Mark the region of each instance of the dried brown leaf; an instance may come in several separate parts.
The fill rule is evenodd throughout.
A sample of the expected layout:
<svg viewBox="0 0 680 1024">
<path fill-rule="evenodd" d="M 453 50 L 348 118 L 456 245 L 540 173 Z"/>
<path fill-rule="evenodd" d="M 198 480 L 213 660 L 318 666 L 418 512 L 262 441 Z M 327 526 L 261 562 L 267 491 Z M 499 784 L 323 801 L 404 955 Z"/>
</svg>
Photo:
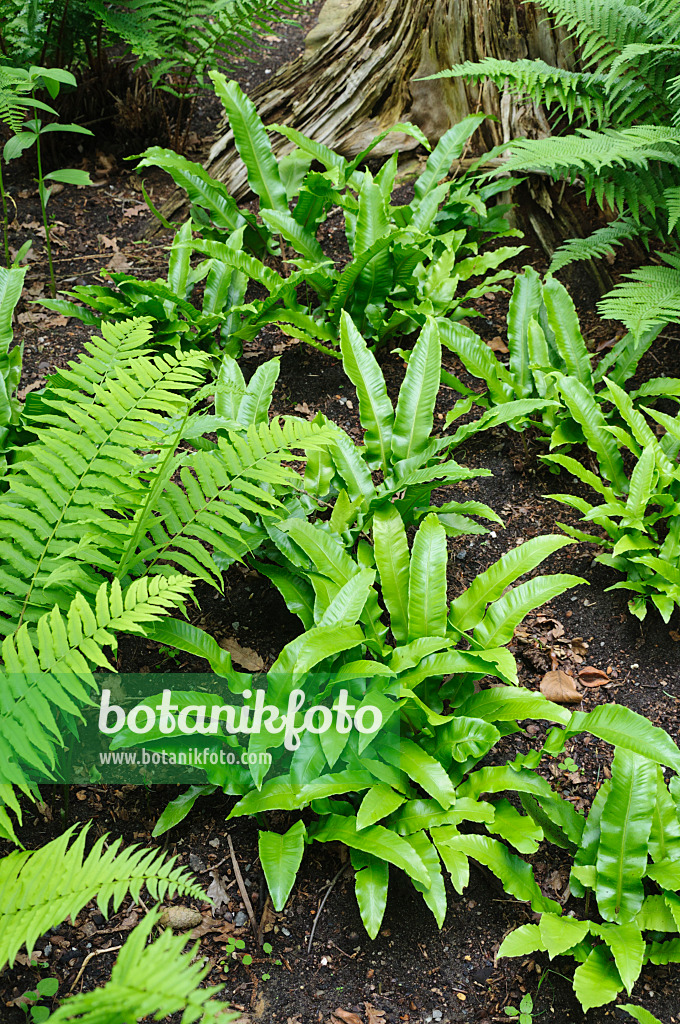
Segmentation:
<svg viewBox="0 0 680 1024">
<path fill-rule="evenodd" d="M 344 1024 L 363 1024 L 362 1020 L 355 1013 L 339 1008 L 334 1010 L 331 1016 L 331 1021 L 334 1017 L 339 1021 L 344 1022 Z"/>
<path fill-rule="evenodd" d="M 587 665 L 579 670 L 578 677 L 582 685 L 589 687 L 597 687 L 605 685 L 611 681 L 607 673 L 592 666 Z"/>
<path fill-rule="evenodd" d="M 379 1010 L 369 1003 L 368 1002 L 364 1002 L 365 1011 L 367 1020 L 367 1024 L 384 1024 L 383 1018 L 385 1017 L 385 1011 Z"/>
<path fill-rule="evenodd" d="M 228 637 L 223 637 L 219 642 L 220 646 L 230 654 L 234 662 L 248 671 L 255 672 L 263 671 L 265 667 L 265 663 L 258 653 L 252 649 L 246 647 L 242 647 L 234 638 Z"/>
<path fill-rule="evenodd" d="M 212 904 L 212 910 L 214 916 L 223 904 L 228 906 L 229 901 L 229 897 L 218 871 L 214 869 L 210 872 L 212 881 L 206 893 Z"/>
<path fill-rule="evenodd" d="M 573 704 L 582 702 L 582 696 L 576 688 L 573 678 L 561 670 L 553 670 L 546 673 L 540 684 L 540 690 L 546 698 L 560 704 Z"/>
</svg>

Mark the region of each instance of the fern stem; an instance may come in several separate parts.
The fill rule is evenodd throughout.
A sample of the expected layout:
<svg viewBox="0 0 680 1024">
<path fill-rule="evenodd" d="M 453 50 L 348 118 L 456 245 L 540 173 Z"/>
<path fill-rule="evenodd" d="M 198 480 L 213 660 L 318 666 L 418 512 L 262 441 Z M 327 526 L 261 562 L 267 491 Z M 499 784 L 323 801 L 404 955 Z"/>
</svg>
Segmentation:
<svg viewBox="0 0 680 1024">
<path fill-rule="evenodd" d="M 2 207 L 3 233 L 4 246 L 6 266 L 10 268 L 10 258 L 8 238 L 8 218 L 6 196 L 2 173 L 2 167 L 0 162 L 0 195 Z"/>
</svg>

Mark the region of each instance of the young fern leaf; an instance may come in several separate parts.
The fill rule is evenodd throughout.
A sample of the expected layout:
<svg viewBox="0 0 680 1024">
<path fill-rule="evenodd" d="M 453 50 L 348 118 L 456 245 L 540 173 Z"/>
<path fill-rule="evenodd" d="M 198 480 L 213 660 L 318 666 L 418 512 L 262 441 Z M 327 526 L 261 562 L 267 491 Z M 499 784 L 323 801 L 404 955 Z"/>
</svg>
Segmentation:
<svg viewBox="0 0 680 1024">
<path fill-rule="evenodd" d="M 88 828 L 84 828 L 72 844 L 75 826 L 37 851 L 15 851 L 0 860 L 0 891 L 3 895 L 0 910 L 0 966 L 13 963 L 22 945 L 31 951 L 38 936 L 62 922 L 68 916 L 74 919 L 88 902 L 95 898 L 103 915 L 117 911 L 128 891 L 136 901 L 144 884 L 155 900 L 179 894 L 205 899 L 204 893 L 185 868 L 175 866 L 175 857 L 167 859 L 162 851 L 142 849 L 134 846 L 121 850 L 121 838 L 107 844 L 107 835 L 101 837 L 86 857 L 84 851 Z"/>
<path fill-rule="evenodd" d="M 33 639 L 25 623 L 2 643 L 4 671 L 1 682 L 7 698 L 0 712 L 0 783 L 27 786 L 32 772 L 43 778 L 53 778 L 57 748 L 63 745 L 62 733 L 57 722 L 58 712 L 80 718 L 80 706 L 92 703 L 90 694 L 96 688 L 89 665 L 112 668 L 102 652 L 105 647 L 116 647 L 116 632 L 142 633 L 145 624 L 154 622 L 176 607 L 181 607 L 191 592 L 191 582 L 183 576 L 138 579 L 123 592 L 117 580 L 100 585 L 91 607 L 81 594 L 76 594 L 65 617 L 57 606 L 40 618 Z"/>
<path fill-rule="evenodd" d="M 620 246 L 624 240 L 634 238 L 640 234 L 640 226 L 625 217 L 595 231 L 584 239 L 577 238 L 567 241 L 555 250 L 549 269 L 549 273 L 556 273 L 571 264 L 578 261 L 598 259 L 614 256 L 615 252 L 614 246 Z"/>
</svg>

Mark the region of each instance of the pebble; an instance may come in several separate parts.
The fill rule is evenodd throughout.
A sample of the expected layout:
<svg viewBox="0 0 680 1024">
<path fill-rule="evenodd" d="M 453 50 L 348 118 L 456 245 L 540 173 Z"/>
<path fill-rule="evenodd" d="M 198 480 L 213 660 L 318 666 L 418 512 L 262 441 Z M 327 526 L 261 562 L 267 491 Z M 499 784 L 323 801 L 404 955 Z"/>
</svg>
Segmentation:
<svg viewBox="0 0 680 1024">
<path fill-rule="evenodd" d="M 233 922 L 235 926 L 239 928 L 244 927 L 247 923 L 248 919 L 247 914 L 243 911 L 239 911 L 236 915 Z"/>
<path fill-rule="evenodd" d="M 210 840 L 208 845 L 215 849 L 218 849 L 220 845 L 220 841 L 219 838 L 215 838 L 211 840 Z"/>
<path fill-rule="evenodd" d="M 189 857 L 189 865 L 191 869 L 195 872 L 199 873 L 205 871 L 205 864 L 203 860 L 197 855 L 192 853 Z"/>
<path fill-rule="evenodd" d="M 285 927 L 281 927 L 281 931 L 284 936 L 289 937 L 291 936 L 291 933 L 289 929 Z"/>
<path fill-rule="evenodd" d="M 442 1016 L 442 1011 L 438 1009 L 434 1009 L 432 1012 L 432 1016 L 433 1020 L 441 1020 Z"/>
<path fill-rule="evenodd" d="M 467 551 L 464 549 L 461 550 L 456 553 L 456 558 L 459 560 L 464 560 L 467 556 Z"/>
</svg>

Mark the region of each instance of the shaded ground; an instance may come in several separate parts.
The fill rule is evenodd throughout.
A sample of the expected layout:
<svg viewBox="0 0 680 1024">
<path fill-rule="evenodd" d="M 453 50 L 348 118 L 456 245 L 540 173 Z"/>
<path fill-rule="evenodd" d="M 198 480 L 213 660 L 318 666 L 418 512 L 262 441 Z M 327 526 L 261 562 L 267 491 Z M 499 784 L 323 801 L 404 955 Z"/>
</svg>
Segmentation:
<svg viewBox="0 0 680 1024">
<path fill-rule="evenodd" d="M 506 897 L 493 878 L 481 869 L 472 870 L 470 887 L 462 897 L 449 891 L 449 912 L 442 932 L 408 880 L 393 869 L 386 917 L 378 940 L 370 943 L 360 922 L 349 869 L 336 882 L 321 914 L 310 953 L 306 950 L 322 896 L 342 865 L 340 848 L 311 847 L 284 913 L 267 910 L 254 821 L 224 822 L 233 801 L 218 795 L 198 803 L 189 818 L 159 842 L 149 834 L 175 787 L 146 790 L 126 786 L 71 788 L 68 821 L 93 820 L 92 838 L 106 831 L 127 841 L 166 847 L 210 883 L 210 867 L 217 864 L 230 894 L 229 909 L 201 939 L 201 953 L 213 964 L 209 981 L 226 983 L 226 996 L 249 1017 L 263 1022 L 373 1024 L 467 1021 L 476 1024 L 507 1019 L 503 1007 L 518 1005 L 524 990 L 534 994 L 536 1012 L 558 1023 L 584 1020 L 567 980 L 573 965 L 540 957 L 494 963 L 494 955 L 506 931 L 534 917 L 526 907 Z M 583 710 L 614 699 L 647 716 L 677 739 L 680 722 L 679 616 L 666 627 L 654 613 L 642 624 L 627 614 L 624 592 L 605 592 L 617 575 L 592 563 L 594 548 L 577 544 L 552 557 L 540 570 L 575 572 L 588 582 L 533 615 L 514 643 L 523 684 L 535 688 L 553 659 L 576 672 L 586 663 L 607 672 L 611 683 L 585 692 Z M 63 189 L 50 203 L 55 220 L 59 286 L 96 282 L 102 269 L 129 269 L 143 277 L 165 276 L 167 240 L 158 235 L 151 244 L 137 242 L 139 220 L 147 215 L 135 173 L 99 141 L 101 155 L 83 154 L 100 178 L 96 190 Z M 449 582 L 451 599 L 504 551 L 538 533 L 556 532 L 555 518 L 568 519 L 569 511 L 542 496 L 570 486 L 551 475 L 539 461 L 539 443 L 504 429 L 473 440 L 455 456 L 463 464 L 491 469 L 494 475 L 435 493 L 440 500 L 461 496 L 484 500 L 502 516 L 505 526 L 486 538 L 462 538 L 452 543 Z M 247 376 L 275 352 L 281 355 L 281 374 L 274 397 L 273 411 L 313 416 L 320 409 L 359 439 L 356 397 L 338 362 L 292 343 L 273 328 L 246 348 L 242 365 Z M 227 575 L 224 595 L 201 589 L 194 620 L 218 637 L 228 636 L 259 653 L 268 665 L 300 628 L 266 580 L 236 566 Z M 40 958 L 60 980 L 59 996 L 104 982 L 115 955 L 97 955 L 77 977 L 88 953 L 118 944 L 145 909 L 127 902 L 119 915 L 105 923 L 94 907 L 39 940 Z M 27 302 L 20 307 L 18 335 L 25 343 L 24 394 L 80 350 L 90 331 Z M 580 768 L 576 771 L 548 763 L 544 770 L 578 808 L 586 807 L 609 769 L 610 748 L 587 738 L 575 741 L 568 752 Z M 645 970 L 637 999 L 668 1024 L 680 1016 L 677 967 Z M 544 844 L 532 861 L 545 890 L 581 914 L 581 902 L 567 897 L 567 863 L 559 851 Z M 25 1020 L 22 1009 L 9 1005 L 38 979 L 41 970 L 21 965 L 0 977 L 1 1020 L 11 1024 Z M 16 247 L 30 234 L 37 238 L 37 196 L 26 182 L 25 168 L 9 183 L 19 210 L 11 239 Z M 265 939 L 274 947 L 270 957 L 260 952 L 248 927 L 227 851 L 228 830 L 258 919 L 264 914 Z M 46 788 L 44 813 L 36 814 L 22 834 L 29 848 L 58 835 L 64 795 Z M 571 280 L 584 331 L 595 345 L 610 343 L 616 327 L 598 321 L 587 277 Z M 121 671 L 168 669 L 168 660 L 152 642 L 122 638 L 118 666 Z M 637 377 L 680 376 L 679 338 L 669 335 L 643 360 Z M 241 84 L 250 88 L 271 66 L 299 49 L 303 29 L 287 28 L 266 62 L 240 69 Z M 485 339 L 504 338 L 507 296 L 480 300 L 483 317 L 472 325 Z M 45 293 L 46 268 L 37 239 L 26 284 L 31 299 Z M 234 960 L 224 964 L 224 944 L 235 934 L 255 960 L 249 968 Z M 402 360 L 387 352 L 381 361 L 393 398 L 403 374 Z M 216 107 L 206 98 L 196 132 L 203 146 L 215 127 Z M 508 756 L 542 740 L 540 727 L 531 725 L 526 735 L 504 740 Z M 161 174 L 150 174 L 146 181 L 157 206 L 171 190 Z M 321 237 L 327 252 L 340 255 L 343 242 L 330 225 Z M 592 1010 L 586 1019 L 594 1024 L 613 1020 L 613 1009 Z M 178 671 L 201 671 L 206 664 L 180 655 Z M 544 258 L 533 248 L 519 260 L 545 270 Z M 455 396 L 443 388 L 436 411 L 443 417 Z M 286 815 L 272 815 L 271 827 L 285 828 Z M 453 357 L 448 367 L 472 384 Z M 318 4 L 306 16 L 307 30 Z"/>
</svg>

